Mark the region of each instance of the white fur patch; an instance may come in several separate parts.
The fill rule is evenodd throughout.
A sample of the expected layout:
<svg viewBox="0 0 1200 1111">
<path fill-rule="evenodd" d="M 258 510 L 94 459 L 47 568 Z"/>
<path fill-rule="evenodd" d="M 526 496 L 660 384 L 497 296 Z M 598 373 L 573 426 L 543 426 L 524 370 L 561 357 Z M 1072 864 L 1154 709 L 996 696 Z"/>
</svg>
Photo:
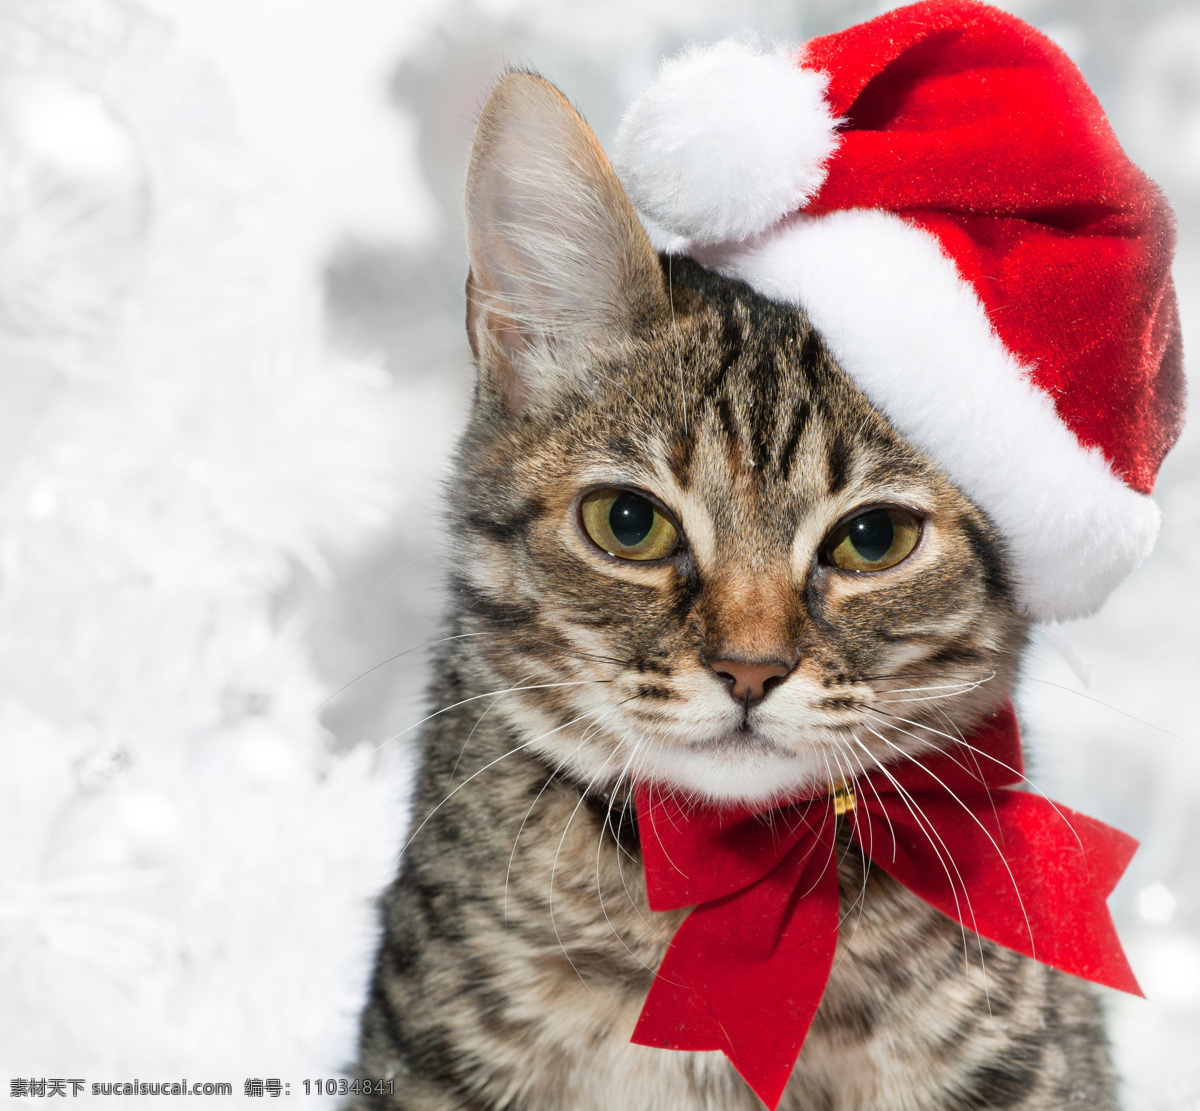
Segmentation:
<svg viewBox="0 0 1200 1111">
<path fill-rule="evenodd" d="M 769 298 L 802 306 L 850 375 L 904 437 L 928 454 L 993 520 L 1007 540 L 1019 583 L 1019 599 L 1028 613 L 1039 621 L 1075 618 L 1093 612 L 1153 547 L 1159 524 L 1158 506 L 1114 475 L 1099 450 L 1085 450 L 1058 417 L 1050 398 L 1033 384 L 993 331 L 981 302 L 933 237 L 889 212 L 850 209 L 819 217 L 795 216 L 754 241 L 717 247 L 689 246 L 683 250 L 702 264 L 744 280 Z"/>
<path fill-rule="evenodd" d="M 824 98 L 828 77 L 799 67 L 789 52 L 762 53 L 755 46 L 729 39 L 704 49 L 693 48 L 663 63 L 656 81 L 629 108 L 617 133 L 615 162 L 633 203 L 662 227 L 701 242 L 739 240 L 761 231 L 808 202 L 826 180 L 825 164 L 837 146 L 836 121 Z"/>
</svg>

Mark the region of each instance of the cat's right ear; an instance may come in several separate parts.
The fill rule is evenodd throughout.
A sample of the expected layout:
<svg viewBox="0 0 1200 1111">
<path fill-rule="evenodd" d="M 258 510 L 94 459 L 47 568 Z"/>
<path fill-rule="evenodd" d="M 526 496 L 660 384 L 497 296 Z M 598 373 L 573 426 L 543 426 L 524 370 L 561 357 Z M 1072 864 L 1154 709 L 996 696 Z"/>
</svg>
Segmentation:
<svg viewBox="0 0 1200 1111">
<path fill-rule="evenodd" d="M 470 265 L 467 287 L 469 337 L 484 381 L 512 412 L 533 405 L 562 386 L 587 375 L 588 362 L 669 316 L 667 295 L 658 259 L 611 165 L 588 126 L 560 92 L 542 78 L 526 73 L 509 73 L 498 83 L 482 112 L 472 148 L 467 187 L 467 231 Z"/>
</svg>

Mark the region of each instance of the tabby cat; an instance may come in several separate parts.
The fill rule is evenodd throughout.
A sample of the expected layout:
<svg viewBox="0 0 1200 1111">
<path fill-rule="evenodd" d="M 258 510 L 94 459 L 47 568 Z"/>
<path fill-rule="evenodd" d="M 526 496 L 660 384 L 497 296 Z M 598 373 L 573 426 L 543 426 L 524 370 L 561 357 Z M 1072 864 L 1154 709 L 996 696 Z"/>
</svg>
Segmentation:
<svg viewBox="0 0 1200 1111">
<path fill-rule="evenodd" d="M 452 618 L 436 662 L 413 814 L 400 875 L 384 898 L 384 932 L 362 1026 L 357 1076 L 393 1079 L 392 1094 L 356 1097 L 356 1107 L 610 1111 L 759 1108 L 763 1105 L 720 1053 L 659 1050 L 630 1044 L 630 1034 L 681 912 L 654 914 L 647 907 L 633 789 L 647 778 L 708 799 L 761 801 L 831 783 L 969 731 L 1007 698 L 1027 635 L 1004 546 L 990 520 L 868 403 L 800 309 L 774 303 L 685 259 L 656 255 L 595 137 L 558 91 L 537 76 L 512 72 L 496 86 L 478 125 L 468 177 L 468 330 L 479 373 L 472 418 L 460 446 L 450 505 Z M 961 928 L 879 871 L 844 837 L 839 876 L 844 918 L 832 977 L 780 1107 L 790 1109 L 1115 1107 L 1099 1003 L 1090 986 L 982 939 L 965 946 Z"/>
</svg>

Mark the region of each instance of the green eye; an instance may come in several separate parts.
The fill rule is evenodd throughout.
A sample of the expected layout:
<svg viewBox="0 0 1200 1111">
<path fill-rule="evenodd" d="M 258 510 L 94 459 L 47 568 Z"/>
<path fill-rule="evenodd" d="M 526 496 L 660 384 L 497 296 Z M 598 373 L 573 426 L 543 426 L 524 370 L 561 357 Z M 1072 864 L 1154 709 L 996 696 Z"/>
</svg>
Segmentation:
<svg viewBox="0 0 1200 1111">
<path fill-rule="evenodd" d="M 827 562 L 840 569 L 855 572 L 878 571 L 898 564 L 912 552 L 920 538 L 921 521 L 909 511 L 895 507 L 882 507 L 859 514 L 844 522 L 835 529 L 823 547 L 823 557 Z"/>
<path fill-rule="evenodd" d="M 589 538 L 604 551 L 620 558 L 645 561 L 661 559 L 671 554 L 677 546 L 679 538 L 678 528 L 648 499 L 629 490 L 607 489 L 594 492 L 584 498 L 580 507 L 581 524 Z"/>
</svg>

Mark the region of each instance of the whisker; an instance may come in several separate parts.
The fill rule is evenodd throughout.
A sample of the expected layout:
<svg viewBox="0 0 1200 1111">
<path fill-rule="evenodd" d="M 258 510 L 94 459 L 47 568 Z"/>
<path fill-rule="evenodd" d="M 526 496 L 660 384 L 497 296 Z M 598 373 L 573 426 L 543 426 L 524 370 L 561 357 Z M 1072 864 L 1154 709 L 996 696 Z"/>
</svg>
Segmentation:
<svg viewBox="0 0 1200 1111">
<path fill-rule="evenodd" d="M 1132 714 L 1102 700 L 1067 686 L 1031 676 L 1022 676 L 1022 682 L 1037 682 L 1078 696 L 1105 708 L 1141 725 L 1187 744 L 1193 743 L 1196 738 L 1188 738 Z"/>
<path fill-rule="evenodd" d="M 417 563 L 438 555 L 443 555 L 446 553 L 436 550 L 427 552 L 408 561 L 388 574 L 379 584 L 380 588 L 384 587 L 395 577 Z"/>
<path fill-rule="evenodd" d="M 668 943 L 668 939 L 658 932 L 653 923 L 645 917 L 630 891 L 618 855 L 618 872 L 628 901 L 637 916 L 650 933 L 664 945 Z"/>
<path fill-rule="evenodd" d="M 919 697 L 893 698 L 889 695 L 903 693 L 902 691 L 883 691 L 877 692 L 880 701 L 886 704 L 901 704 L 927 702 L 935 702 L 958 697 L 976 689 L 981 683 L 976 683 L 955 689 L 952 693 L 929 695 Z"/>
<path fill-rule="evenodd" d="M 583 790 L 564 827 L 552 864 L 549 892 L 549 912 L 552 928 L 559 946 L 572 969 L 590 994 L 594 994 L 572 960 L 561 938 L 554 915 L 554 881 L 559 857 L 571 824 L 592 786 L 602 774 L 615 753 L 616 748 L 605 760 Z"/>
<path fill-rule="evenodd" d="M 1026 674 L 1021 677 L 1020 683 L 1036 683 L 1072 694 L 1120 715 L 1138 724 L 1187 744 L 1194 743 L 1196 739 L 1184 736 L 1146 719 L 1140 717 L 1101 699 L 1071 687 L 1048 680 Z M 934 668 L 921 669 L 919 666 L 890 674 L 862 677 L 862 682 L 872 682 L 896 679 L 918 678 L 922 675 L 932 675 L 939 678 L 944 677 L 944 671 Z M 992 672 L 987 679 L 994 678 L 996 673 Z"/>
<path fill-rule="evenodd" d="M 924 667 L 917 665 L 896 672 L 860 677 L 860 681 L 865 682 L 899 681 L 920 680 L 925 677 L 932 677 L 938 679 L 948 679 L 946 667 Z M 970 679 L 960 680 L 964 682 L 989 682 L 997 676 L 997 671 L 991 670 L 986 676 L 982 676 L 978 680 Z"/>
<path fill-rule="evenodd" d="M 950 683 L 903 688 L 893 688 L 878 693 L 884 694 L 890 694 L 931 691 L 953 689 L 957 690 L 964 689 L 975 689 L 996 676 L 994 672 L 987 676 L 972 680 L 964 680 Z M 889 681 L 885 678 L 877 678 L 870 681 Z"/>
<path fill-rule="evenodd" d="M 515 687 L 500 691 L 492 691 L 472 696 L 437 710 L 377 744 L 357 759 L 346 764 L 338 774 L 322 783 L 319 789 L 313 792 L 303 804 L 285 820 L 276 832 L 278 834 L 316 799 L 333 788 L 344 777 L 361 766 L 363 762 L 373 757 L 387 745 L 438 716 L 480 699 L 511 693 L 516 690 L 542 689 L 538 686 L 531 685 L 523 687 Z M 593 683 L 609 682 L 606 680 L 589 680 L 576 683 L 543 684 L 546 686 L 586 685 Z"/>
<path fill-rule="evenodd" d="M 867 884 L 867 868 L 864 860 L 861 870 L 862 879 L 860 888 L 854 899 L 849 905 L 845 913 L 840 915 L 838 924 L 839 940 L 842 927 L 857 907 L 858 912 L 853 926 L 843 948 L 843 953 L 832 967 L 836 969 L 849 953 L 849 946 L 857 932 L 865 909 L 865 900 Z M 843 774 L 841 763 L 835 750 L 833 757 L 838 766 L 842 782 L 848 782 L 855 777 Z M 852 843 L 849 839 L 839 864 L 843 863 L 852 849 Z M 822 749 L 822 755 L 826 757 L 826 765 L 828 770 L 827 750 Z M 836 747 L 840 751 L 840 741 Z M 871 837 L 873 843 L 873 830 Z"/>
<path fill-rule="evenodd" d="M 487 715 L 499 702 L 504 695 L 500 694 L 496 696 L 483 711 L 476 720 L 459 750 L 447 780 L 452 781 L 456 773 L 457 769 L 468 746 L 479 726 Z"/>
<path fill-rule="evenodd" d="M 450 791 L 429 813 L 413 833 L 406 841 L 401 850 L 401 856 L 428 822 L 455 794 L 481 774 L 509 756 L 526 749 L 537 742 L 583 719 L 586 715 L 580 716 L 541 734 L 507 751 L 477 770 Z"/>
<path fill-rule="evenodd" d="M 902 748 L 867 726 L 883 743 L 921 768 L 936 781 L 982 830 L 999 856 L 1008 874 L 1018 901 L 1026 926 L 1032 951 L 1031 955 L 1036 961 L 1036 943 L 1024 904 L 1023 897 L 1004 852 L 990 832 L 977 816 L 944 781 L 913 756 L 906 752 Z"/>
<path fill-rule="evenodd" d="M 822 747 L 822 753 L 827 771 L 830 776 L 830 786 L 831 790 L 838 785 L 833 779 L 831 770 L 829 766 L 828 757 L 832 754 L 835 762 L 838 766 L 838 783 L 848 783 L 853 777 L 845 774 L 836 752 L 831 753 L 828 749 Z M 839 866 L 843 863 L 852 849 L 851 845 L 848 841 L 838 862 Z"/>
<path fill-rule="evenodd" d="M 559 643 L 539 638 L 525 638 L 528 643 L 535 643 L 554 648 L 566 654 L 582 659 L 588 659 L 613 664 L 620 667 L 630 667 L 630 661 L 602 655 L 584 652 Z"/>
<path fill-rule="evenodd" d="M 535 807 L 546 790 L 566 764 L 568 758 L 565 754 L 556 764 L 527 810 L 519 826 L 515 836 L 507 867 L 502 900 L 502 919 L 507 923 L 507 896 L 511 875 L 512 868 L 520 837 Z"/>
<path fill-rule="evenodd" d="M 467 638 L 489 635 L 486 631 L 456 634 L 424 643 L 392 655 L 356 676 L 335 690 L 313 708 L 312 714 L 316 714 L 330 701 L 366 677 L 383 667 L 399 659 L 418 651 L 451 641 Z"/>
<path fill-rule="evenodd" d="M 620 858 L 621 853 L 618 853 L 617 860 L 618 872 L 629 903 L 638 917 L 652 934 L 666 945 L 667 941 L 644 916 L 628 888 Z M 638 750 L 645 742 L 645 738 L 636 738 L 632 751 L 626 760 L 623 772 L 629 774 L 632 784 L 632 770 L 635 765 Z M 626 812 L 630 799 L 622 804 L 622 817 Z"/>
<path fill-rule="evenodd" d="M 653 832 L 654 825 L 653 814 L 655 807 L 653 801 L 653 791 L 654 785 L 652 781 L 647 787 L 648 812 L 644 817 Z M 671 858 L 667 852 L 665 847 L 660 838 L 659 843 L 662 848 L 663 855 L 675 870 L 677 872 L 686 879 L 690 878 Z"/>
<path fill-rule="evenodd" d="M 637 962 L 644 968 L 653 973 L 655 969 L 644 961 L 628 944 L 616 928 L 609 915 L 604 900 L 600 872 L 600 858 L 606 832 L 612 832 L 618 849 L 617 858 L 619 871 L 619 858 L 620 852 L 619 831 L 611 831 L 610 821 L 616 792 L 620 787 L 621 781 L 628 769 L 626 765 L 619 773 L 614 785 L 614 793 L 610 794 L 609 801 L 597 844 L 595 863 L 598 901 L 603 915 L 613 935 Z M 626 896 L 630 894 L 626 886 Z M 634 905 L 635 913 L 639 909 Z M 654 931 L 656 937 L 660 936 Z"/>
<path fill-rule="evenodd" d="M 985 783 L 986 779 L 978 760 L 975 747 L 968 743 L 961 730 L 943 709 L 935 706 L 931 709 L 942 718 L 953 732 L 957 739 L 956 744 L 966 749 L 978 779 L 980 783 Z M 1000 825 L 1000 820 L 994 797 L 989 789 L 988 796 L 990 805 L 998 828 Z M 924 726 L 908 719 L 902 718 L 897 715 L 888 715 L 919 728 L 924 728 Z M 1019 777 L 1030 783 L 1022 773 Z M 1014 769 L 1010 769 L 1013 774 L 1018 774 Z M 1000 763 L 997 759 L 995 762 Z"/>
<path fill-rule="evenodd" d="M 1086 855 L 1082 840 L 1071 823 L 1054 800 L 1050 799 L 1037 784 L 1015 768 L 984 750 L 970 744 L 955 725 L 956 737 L 931 726 L 876 709 L 873 711 L 894 721 L 903 722 L 916 728 L 925 730 L 960 745 L 975 757 L 982 756 L 1022 781 L 1054 808 L 1055 812 L 1071 832 L 1081 851 Z M 908 730 L 895 726 L 898 731 L 917 740 L 921 739 Z M 976 763 L 976 768 L 982 781 L 982 772 Z M 994 803 L 992 812 L 996 813 Z"/>
<path fill-rule="evenodd" d="M 830 864 L 834 864 L 836 870 L 834 859 L 836 852 L 836 834 L 831 841 L 828 859 L 825 866 L 814 879 L 809 888 L 795 896 L 798 899 L 803 899 L 817 887 Z M 830 794 L 825 801 L 825 809 L 822 815 L 823 824 L 834 805 L 833 798 Z"/>
<path fill-rule="evenodd" d="M 433 712 L 383 741 L 372 750 L 372 754 L 408 733 L 436 717 L 480 699 L 506 695 L 514 692 L 575 686 L 590 685 L 611 682 L 611 680 L 590 679 L 586 680 L 536 684 L 520 684 L 497 691 L 491 691 L 471 696 Z"/>
<path fill-rule="evenodd" d="M 890 815 L 884 807 L 881 798 L 875 785 L 866 779 L 868 773 L 866 768 L 858 754 L 844 744 L 844 737 L 834 737 L 835 742 L 845 754 L 848 760 L 853 759 L 857 764 L 863 781 L 867 782 L 875 796 L 884 817 L 887 822 L 893 845 L 892 857 L 894 861 L 898 843 Z M 868 853 L 874 859 L 873 828 L 869 826 L 870 838 Z"/>
<path fill-rule="evenodd" d="M 964 962 L 969 964 L 969 945 L 962 917 L 958 893 L 946 862 L 948 858 L 963 887 L 963 893 L 972 922 L 976 922 L 970 898 L 960 872 L 949 850 L 920 807 L 899 782 L 883 762 L 879 760 L 855 734 L 851 733 L 851 739 L 861 748 L 897 791 L 906 808 L 928 840 L 946 874 L 955 902 L 963 942 Z M 971 929 L 976 935 L 982 966 L 984 959 L 982 943 L 977 930 Z M 935 840 L 935 836 L 947 853 L 945 859 Z M 985 995 L 987 994 L 985 969 Z M 876 732 L 867 725 L 868 731 Z M 990 995 L 988 999 L 990 1012 Z"/>
</svg>

